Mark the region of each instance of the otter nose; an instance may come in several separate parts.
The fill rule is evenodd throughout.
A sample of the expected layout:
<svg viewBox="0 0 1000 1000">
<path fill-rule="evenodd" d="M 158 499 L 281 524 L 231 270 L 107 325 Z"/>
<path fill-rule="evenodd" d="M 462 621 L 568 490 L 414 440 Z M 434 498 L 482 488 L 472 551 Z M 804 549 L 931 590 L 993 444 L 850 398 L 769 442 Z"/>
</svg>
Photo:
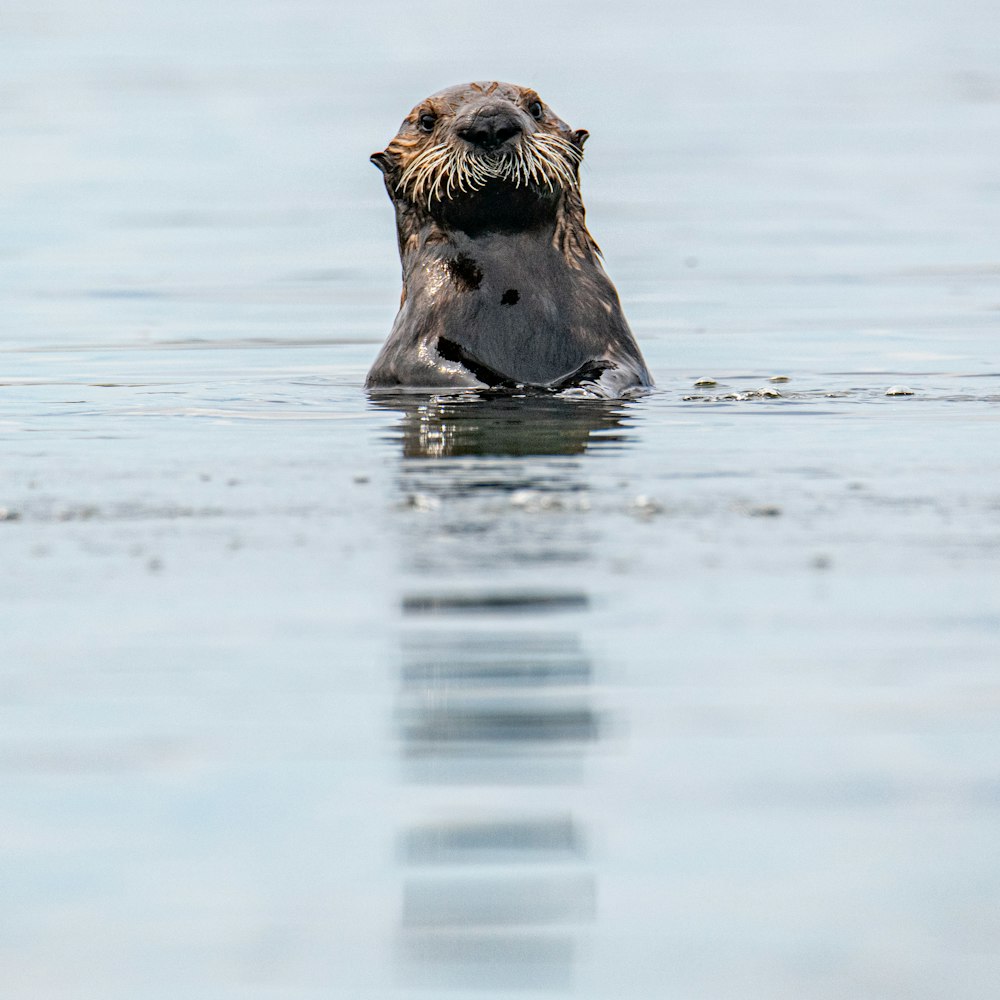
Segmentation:
<svg viewBox="0 0 1000 1000">
<path fill-rule="evenodd" d="M 500 108 L 480 111 L 467 125 L 458 130 L 460 137 L 477 147 L 486 151 L 495 150 L 522 132 L 522 126 L 513 110 Z"/>
</svg>

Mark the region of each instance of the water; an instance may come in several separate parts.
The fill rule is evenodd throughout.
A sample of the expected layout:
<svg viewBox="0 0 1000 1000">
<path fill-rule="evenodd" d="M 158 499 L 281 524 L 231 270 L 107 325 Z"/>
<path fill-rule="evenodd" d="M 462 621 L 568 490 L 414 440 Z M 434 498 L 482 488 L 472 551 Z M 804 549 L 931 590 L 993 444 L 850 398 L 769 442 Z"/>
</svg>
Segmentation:
<svg viewBox="0 0 1000 1000">
<path fill-rule="evenodd" d="M 0 58 L 0 442 L 0 996 L 43 998 L 588 997 L 789 998 L 992 996 L 1000 970 L 998 907 L 1000 556 L 999 186 L 1000 26 L 990 4 L 923 2 L 896 10 L 849 4 L 811 13 L 785 3 L 657 8 L 504 6 L 513 36 L 474 9 L 439 3 L 346 13 L 318 4 L 22 5 L 5 13 Z M 659 387 L 632 402 L 366 397 L 362 378 L 390 326 L 399 285 L 390 207 L 367 155 L 386 143 L 413 102 L 448 83 L 494 75 L 535 86 L 567 122 L 591 130 L 584 181 L 589 219 Z"/>
</svg>

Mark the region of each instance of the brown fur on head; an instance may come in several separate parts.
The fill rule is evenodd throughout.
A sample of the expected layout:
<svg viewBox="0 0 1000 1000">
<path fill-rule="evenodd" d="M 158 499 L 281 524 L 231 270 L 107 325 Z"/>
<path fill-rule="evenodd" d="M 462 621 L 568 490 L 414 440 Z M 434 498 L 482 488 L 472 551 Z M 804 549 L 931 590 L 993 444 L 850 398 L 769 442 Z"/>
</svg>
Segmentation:
<svg viewBox="0 0 1000 1000">
<path fill-rule="evenodd" d="M 383 173 L 388 194 L 396 206 L 401 251 L 425 222 L 438 223 L 446 229 L 530 228 L 546 219 L 556 224 L 556 240 L 571 257 L 587 256 L 597 250 L 585 227 L 578 170 L 588 132 L 573 129 L 552 112 L 534 90 L 503 82 L 475 82 L 443 89 L 414 107 L 386 149 L 370 157 Z"/>
<path fill-rule="evenodd" d="M 391 196 L 431 209 L 434 203 L 473 195 L 492 181 L 556 192 L 578 187 L 578 169 L 587 132 L 571 129 L 544 104 L 534 90 L 500 82 L 479 82 L 451 87 L 427 98 L 412 110 L 385 151 L 372 155 L 372 161 L 384 172 Z"/>
</svg>

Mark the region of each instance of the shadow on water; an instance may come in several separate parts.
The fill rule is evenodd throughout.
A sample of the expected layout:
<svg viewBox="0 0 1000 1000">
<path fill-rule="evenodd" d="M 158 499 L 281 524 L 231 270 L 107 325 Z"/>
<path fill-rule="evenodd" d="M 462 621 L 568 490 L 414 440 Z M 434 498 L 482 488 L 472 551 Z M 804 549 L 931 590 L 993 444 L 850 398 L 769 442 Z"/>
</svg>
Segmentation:
<svg viewBox="0 0 1000 1000">
<path fill-rule="evenodd" d="M 403 881 L 397 960 L 402 989 L 571 991 L 586 930 L 596 916 L 597 881 L 587 853 L 587 830 L 573 796 L 584 780 L 586 758 L 606 736 L 607 724 L 593 691 L 594 663 L 581 636 L 593 611 L 590 594 L 578 585 L 551 584 L 551 572 L 589 560 L 594 534 L 582 526 L 588 507 L 587 453 L 626 446 L 630 436 L 628 404 L 545 398 L 375 397 L 373 404 L 400 413 L 391 437 L 401 447 L 395 475 L 404 568 L 413 584 L 401 601 L 399 682 L 394 721 L 402 780 L 416 796 L 417 816 L 397 833 Z"/>
</svg>

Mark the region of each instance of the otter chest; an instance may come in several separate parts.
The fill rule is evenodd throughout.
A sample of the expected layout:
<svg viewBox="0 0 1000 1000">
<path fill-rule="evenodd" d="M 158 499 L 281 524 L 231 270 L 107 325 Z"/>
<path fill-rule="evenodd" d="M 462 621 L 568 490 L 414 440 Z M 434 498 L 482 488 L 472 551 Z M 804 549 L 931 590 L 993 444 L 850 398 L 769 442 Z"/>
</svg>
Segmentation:
<svg viewBox="0 0 1000 1000">
<path fill-rule="evenodd" d="M 600 331 L 607 322 L 611 304 L 597 283 L 584 272 L 570 267 L 562 256 L 549 245 L 497 238 L 492 240 L 482 239 L 447 248 L 447 252 L 435 256 L 408 284 L 407 296 L 417 296 L 430 321 L 422 337 L 443 337 L 494 370 L 508 373 L 515 382 L 542 384 L 552 382 L 600 355 L 605 339 Z"/>
</svg>

